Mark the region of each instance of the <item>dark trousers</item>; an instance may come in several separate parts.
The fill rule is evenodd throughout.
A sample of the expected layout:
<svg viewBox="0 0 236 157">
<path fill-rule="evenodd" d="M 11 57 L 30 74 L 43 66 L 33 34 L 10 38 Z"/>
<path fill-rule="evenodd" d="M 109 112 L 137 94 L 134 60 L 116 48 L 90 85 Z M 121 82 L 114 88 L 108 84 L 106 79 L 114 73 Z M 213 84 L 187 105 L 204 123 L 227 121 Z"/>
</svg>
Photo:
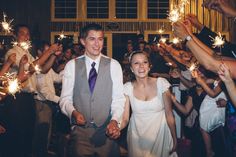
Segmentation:
<svg viewBox="0 0 236 157">
<path fill-rule="evenodd" d="M 70 139 L 68 143 L 68 157 L 119 157 L 120 155 L 118 144 L 117 145 L 116 141 L 110 139 L 105 135 L 105 131 L 94 129 L 96 128 L 84 128 L 76 126 L 73 130 L 70 135 Z"/>
<path fill-rule="evenodd" d="M 7 96 L 3 102 L 2 101 L 3 106 L 1 106 L 0 120 L 2 124 L 6 129 L 6 133 L 2 134 L 0 137 L 0 148 L 4 157 L 26 157 L 30 156 L 32 148 L 32 141 L 35 119 L 35 103 L 33 97 L 33 95 L 29 93 L 25 93 L 21 92 L 22 93 L 16 93 L 15 98 L 12 96 Z"/>
</svg>

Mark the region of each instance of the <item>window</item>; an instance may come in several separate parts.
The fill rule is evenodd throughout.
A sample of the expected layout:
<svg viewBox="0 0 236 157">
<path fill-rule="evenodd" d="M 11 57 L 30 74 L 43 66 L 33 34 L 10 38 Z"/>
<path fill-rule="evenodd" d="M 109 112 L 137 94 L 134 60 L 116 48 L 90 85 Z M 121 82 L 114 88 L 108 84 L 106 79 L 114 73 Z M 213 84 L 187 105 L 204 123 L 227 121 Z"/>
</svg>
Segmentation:
<svg viewBox="0 0 236 157">
<path fill-rule="evenodd" d="M 133 18 L 137 18 L 137 0 L 116 0 L 116 18 L 126 18 L 130 19 Z"/>
<path fill-rule="evenodd" d="M 148 0 L 148 18 L 151 19 L 166 19 L 167 17 L 167 16 L 169 9 L 169 0 Z"/>
<path fill-rule="evenodd" d="M 87 18 L 108 18 L 109 12 L 109 8 L 108 10 L 109 4 L 109 0 L 87 0 Z"/>
<path fill-rule="evenodd" d="M 77 9 L 76 5 L 77 7 L 77 0 L 55 0 L 55 18 L 76 18 Z"/>
</svg>

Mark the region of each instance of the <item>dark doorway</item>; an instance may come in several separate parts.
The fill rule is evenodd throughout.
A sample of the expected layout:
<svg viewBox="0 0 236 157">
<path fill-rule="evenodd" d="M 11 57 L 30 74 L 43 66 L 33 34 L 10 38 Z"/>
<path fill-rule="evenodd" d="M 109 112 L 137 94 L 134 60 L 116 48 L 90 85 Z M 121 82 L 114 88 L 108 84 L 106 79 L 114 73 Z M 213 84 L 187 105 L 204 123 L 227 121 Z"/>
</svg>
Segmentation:
<svg viewBox="0 0 236 157">
<path fill-rule="evenodd" d="M 113 54 L 112 52 L 112 57 L 121 63 L 123 59 L 123 57 L 126 52 L 126 48 L 127 42 L 128 40 L 132 40 L 133 41 L 133 45 L 135 45 L 136 39 L 137 34 L 135 33 L 113 33 L 112 40 L 113 38 L 112 43 L 113 47 L 112 50 Z"/>
</svg>

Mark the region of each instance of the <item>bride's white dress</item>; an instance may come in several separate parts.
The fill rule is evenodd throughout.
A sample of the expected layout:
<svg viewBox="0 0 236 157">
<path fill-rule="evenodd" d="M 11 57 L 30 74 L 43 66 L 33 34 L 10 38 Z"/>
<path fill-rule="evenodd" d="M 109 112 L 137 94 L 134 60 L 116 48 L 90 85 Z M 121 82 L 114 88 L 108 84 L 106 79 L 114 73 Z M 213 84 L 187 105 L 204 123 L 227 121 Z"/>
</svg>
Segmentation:
<svg viewBox="0 0 236 157">
<path fill-rule="evenodd" d="M 163 78 L 157 78 L 157 95 L 152 99 L 148 101 L 143 101 L 136 98 L 133 94 L 133 86 L 131 82 L 127 82 L 124 87 L 125 94 L 129 96 L 131 106 L 132 110 L 132 114 L 129 123 L 127 136 L 128 148 L 129 157 L 177 157 L 176 151 L 170 155 L 169 153 L 171 150 L 173 145 L 173 141 L 170 130 L 167 123 L 165 113 L 163 100 L 161 95 L 166 91 L 167 91 L 170 86 L 169 82 Z"/>
</svg>

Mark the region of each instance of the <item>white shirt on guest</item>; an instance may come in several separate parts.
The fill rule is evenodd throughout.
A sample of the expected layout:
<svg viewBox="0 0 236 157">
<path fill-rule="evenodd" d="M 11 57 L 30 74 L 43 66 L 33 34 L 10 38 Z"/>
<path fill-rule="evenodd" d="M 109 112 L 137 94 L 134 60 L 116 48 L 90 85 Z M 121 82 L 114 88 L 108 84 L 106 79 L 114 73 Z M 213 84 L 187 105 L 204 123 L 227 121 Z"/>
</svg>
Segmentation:
<svg viewBox="0 0 236 157">
<path fill-rule="evenodd" d="M 16 61 L 14 66 L 13 64 L 13 66 L 10 70 L 10 72 L 15 72 L 17 73 L 19 68 L 19 64 L 22 57 L 22 56 L 26 54 L 28 58 L 28 63 L 32 63 L 35 59 L 29 52 L 28 50 L 24 50 L 24 49 L 18 46 L 15 46 L 7 52 L 5 56 L 5 60 L 7 60 L 7 59 L 11 54 L 15 53 L 16 55 Z M 35 73 L 31 75 L 32 76 L 28 78 L 28 80 L 23 83 L 24 89 L 23 87 L 23 91 L 32 92 L 37 92 L 36 89 L 36 77 Z M 29 64 L 26 64 L 24 68 L 26 70 L 28 70 L 29 66 Z"/>
<path fill-rule="evenodd" d="M 112 119 L 118 121 L 116 122 L 120 122 L 123 114 L 125 101 L 125 97 L 123 93 L 123 79 L 122 70 L 120 65 L 116 60 L 112 59 L 111 60 L 110 69 L 112 82 L 113 82 L 112 100 L 111 109 Z M 70 119 L 72 114 L 72 113 L 75 109 L 73 105 L 73 91 L 75 79 L 75 59 L 73 59 L 66 64 L 64 71 L 63 81 L 62 86 L 62 90 L 60 100 L 60 105 L 62 112 L 68 116 Z M 102 54 L 95 60 L 93 60 L 86 55 L 84 55 L 77 58 L 80 58 L 85 57 L 85 61 L 87 72 L 87 78 L 88 78 L 91 67 L 92 62 L 96 62 L 95 69 L 98 71 L 99 64 Z"/>
<path fill-rule="evenodd" d="M 37 88 L 38 94 L 36 98 L 37 99 L 43 101 L 48 100 L 57 103 L 59 102 L 60 97 L 56 95 L 54 84 L 55 83 L 61 83 L 62 81 L 62 72 L 59 74 L 53 71 L 52 67 L 48 72 L 49 73 L 43 74 L 38 74 L 36 75 L 37 79 Z"/>
</svg>

